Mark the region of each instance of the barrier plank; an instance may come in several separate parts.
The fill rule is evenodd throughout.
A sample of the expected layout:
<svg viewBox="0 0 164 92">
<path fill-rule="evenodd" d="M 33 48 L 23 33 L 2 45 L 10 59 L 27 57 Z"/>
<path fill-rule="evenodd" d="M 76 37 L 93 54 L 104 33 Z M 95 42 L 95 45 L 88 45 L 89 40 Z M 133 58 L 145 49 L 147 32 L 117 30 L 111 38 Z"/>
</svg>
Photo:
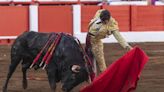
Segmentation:
<svg viewBox="0 0 164 92">
<path fill-rule="evenodd" d="M 72 29 L 73 31 L 73 26 L 72 11 L 72 6 L 39 6 L 39 32 L 64 32 L 72 34 L 73 33 Z"/>
<path fill-rule="evenodd" d="M 132 19 L 131 17 L 132 23 L 132 30 L 135 31 L 160 31 L 164 30 L 164 7 L 162 6 L 132 6 Z"/>
<path fill-rule="evenodd" d="M 29 26 L 29 22 L 28 18 L 29 20 L 28 16 L 29 11 L 27 6 L 0 6 L 0 36 L 15 36 L 19 35 L 23 32 L 28 30 Z"/>
<path fill-rule="evenodd" d="M 9 45 L 14 44 L 12 43 L 16 40 L 14 39 L 0 39 L 0 45 Z"/>
</svg>

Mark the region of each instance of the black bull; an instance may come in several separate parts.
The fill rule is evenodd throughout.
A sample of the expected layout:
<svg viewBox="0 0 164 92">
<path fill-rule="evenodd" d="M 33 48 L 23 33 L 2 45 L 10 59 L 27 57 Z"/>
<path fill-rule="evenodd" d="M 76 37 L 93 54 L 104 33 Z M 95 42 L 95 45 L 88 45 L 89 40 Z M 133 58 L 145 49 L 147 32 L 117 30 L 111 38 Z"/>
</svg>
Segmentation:
<svg viewBox="0 0 164 92">
<path fill-rule="evenodd" d="M 63 35 L 57 47 L 56 48 L 55 52 L 54 52 L 49 64 L 46 68 L 46 70 L 50 86 L 50 89 L 51 87 L 52 91 L 55 91 L 57 82 L 61 81 L 62 85 L 62 90 L 65 92 L 69 92 L 74 87 L 84 81 L 88 80 L 88 75 L 87 70 L 85 66 L 85 62 L 83 56 L 83 55 L 79 47 L 79 46 L 75 40 L 72 36 L 64 35 Z M 7 92 L 7 87 L 9 80 L 11 77 L 17 66 L 20 62 L 22 63 L 23 81 L 23 88 L 26 89 L 27 87 L 26 71 L 30 66 L 32 64 L 33 60 L 46 43 L 49 37 L 49 33 L 43 33 L 29 32 L 25 32 L 16 39 L 12 46 L 11 51 L 11 63 L 9 69 L 9 70 L 6 81 L 3 88 L 3 92 Z M 46 53 L 46 51 L 42 52 L 45 53 Z"/>
</svg>

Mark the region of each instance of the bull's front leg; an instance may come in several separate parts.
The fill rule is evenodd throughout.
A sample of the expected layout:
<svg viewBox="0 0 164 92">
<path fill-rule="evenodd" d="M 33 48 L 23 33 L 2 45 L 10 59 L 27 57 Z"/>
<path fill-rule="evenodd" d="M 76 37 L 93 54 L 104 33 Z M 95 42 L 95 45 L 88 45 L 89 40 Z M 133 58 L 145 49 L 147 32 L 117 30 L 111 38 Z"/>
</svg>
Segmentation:
<svg viewBox="0 0 164 92">
<path fill-rule="evenodd" d="M 55 73 L 54 71 L 47 71 L 48 78 L 50 87 L 52 92 L 55 92 L 56 88 L 56 84 Z"/>
</svg>

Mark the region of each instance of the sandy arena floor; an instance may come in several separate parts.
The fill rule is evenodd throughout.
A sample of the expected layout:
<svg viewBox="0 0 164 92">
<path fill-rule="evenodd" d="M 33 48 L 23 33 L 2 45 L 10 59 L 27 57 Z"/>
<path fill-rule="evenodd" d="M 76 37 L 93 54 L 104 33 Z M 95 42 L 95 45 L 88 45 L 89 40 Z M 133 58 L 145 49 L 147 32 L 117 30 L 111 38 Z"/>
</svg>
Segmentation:
<svg viewBox="0 0 164 92">
<path fill-rule="evenodd" d="M 133 47 L 134 46 L 137 45 L 141 47 L 148 55 L 150 58 L 149 62 L 146 65 L 141 75 L 141 77 L 138 83 L 138 86 L 135 92 L 164 92 L 164 73 L 161 71 L 164 71 L 164 43 L 131 43 Z M 8 86 L 8 92 L 50 92 L 49 85 L 47 80 L 45 71 L 41 70 L 37 71 L 35 71 L 32 69 L 28 71 L 28 76 L 42 77 L 46 80 L 39 81 L 35 80 L 28 80 L 28 87 L 25 91 L 22 87 L 22 74 L 20 65 L 19 65 L 11 79 Z M 10 46 L 0 46 L 0 92 L 1 92 L 2 88 L 2 86 L 6 77 L 8 71 L 8 67 L 10 63 Z M 123 55 L 126 51 L 119 46 L 119 44 L 105 44 L 104 50 L 105 52 L 105 57 L 108 65 L 112 63 L 112 62 L 116 60 Z M 79 86 L 72 90 L 72 92 L 78 92 L 79 88 L 83 85 L 85 85 L 85 83 L 83 83 L 83 84 Z M 57 89 L 58 89 L 61 87 L 59 86 Z M 60 90 L 56 91 L 59 92 L 60 92 Z"/>
</svg>

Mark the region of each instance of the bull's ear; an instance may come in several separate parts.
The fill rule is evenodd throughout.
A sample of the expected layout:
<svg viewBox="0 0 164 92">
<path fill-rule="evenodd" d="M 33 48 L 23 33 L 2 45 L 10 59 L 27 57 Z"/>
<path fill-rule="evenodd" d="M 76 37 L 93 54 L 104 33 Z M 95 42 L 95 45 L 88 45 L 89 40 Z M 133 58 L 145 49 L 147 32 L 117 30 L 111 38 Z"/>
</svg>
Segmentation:
<svg viewBox="0 0 164 92">
<path fill-rule="evenodd" d="M 81 67 L 78 65 L 72 65 L 71 70 L 76 73 L 80 72 Z"/>
</svg>

